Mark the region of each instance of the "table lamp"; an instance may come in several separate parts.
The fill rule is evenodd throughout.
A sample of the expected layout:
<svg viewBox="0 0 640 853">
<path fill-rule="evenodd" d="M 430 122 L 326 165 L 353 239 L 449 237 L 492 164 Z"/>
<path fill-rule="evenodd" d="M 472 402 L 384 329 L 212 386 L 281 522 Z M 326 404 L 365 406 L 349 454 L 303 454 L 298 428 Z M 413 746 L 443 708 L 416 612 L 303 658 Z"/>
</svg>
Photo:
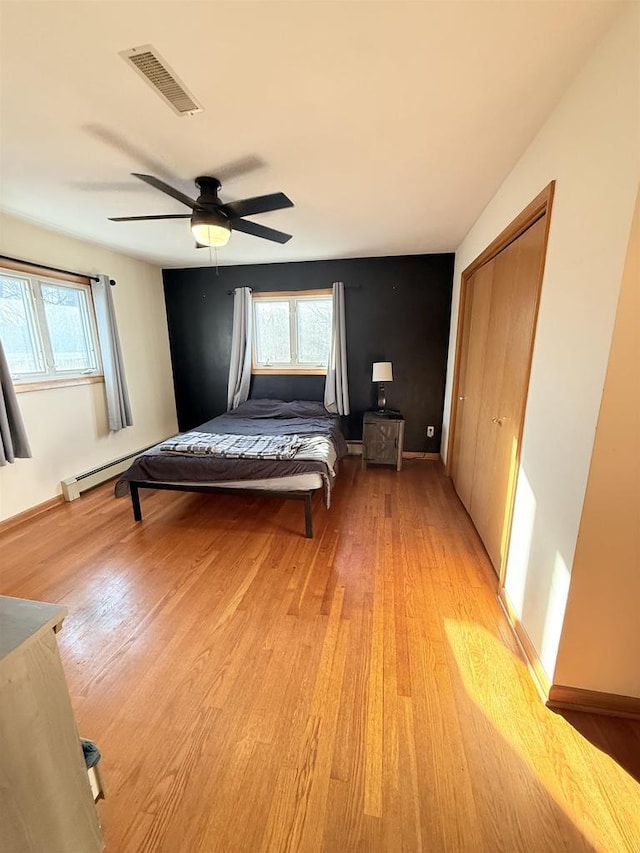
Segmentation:
<svg viewBox="0 0 640 853">
<path fill-rule="evenodd" d="M 384 361 L 386 362 L 377 362 L 373 363 L 372 382 L 378 382 L 378 411 L 383 412 L 386 407 L 386 401 L 384 383 L 386 382 L 393 381 L 392 362 Z"/>
</svg>

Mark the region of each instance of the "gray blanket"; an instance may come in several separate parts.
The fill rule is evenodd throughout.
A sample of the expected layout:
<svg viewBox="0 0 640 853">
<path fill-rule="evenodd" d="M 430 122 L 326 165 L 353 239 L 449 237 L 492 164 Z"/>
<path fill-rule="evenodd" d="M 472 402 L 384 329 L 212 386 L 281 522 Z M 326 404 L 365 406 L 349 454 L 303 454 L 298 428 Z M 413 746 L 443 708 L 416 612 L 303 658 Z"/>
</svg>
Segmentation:
<svg viewBox="0 0 640 853">
<path fill-rule="evenodd" d="M 325 485 L 325 504 L 329 504 L 335 474 L 325 461 L 314 459 L 299 459 L 226 458 L 174 452 L 168 453 L 161 450 L 159 444 L 137 458 L 116 483 L 115 491 L 118 498 L 128 493 L 129 480 L 198 483 L 266 479 L 315 472 L 320 474 Z M 286 436 L 291 435 L 323 436 L 331 440 L 338 460 L 348 453 L 345 440 L 340 429 L 339 417 L 314 414 L 308 417 L 244 417 L 240 408 L 234 413 L 224 414 L 197 427 L 197 432 L 218 435 L 230 434 L 251 436 L 264 435 Z M 249 404 L 255 401 L 249 401 L 246 405 L 250 414 Z"/>
</svg>

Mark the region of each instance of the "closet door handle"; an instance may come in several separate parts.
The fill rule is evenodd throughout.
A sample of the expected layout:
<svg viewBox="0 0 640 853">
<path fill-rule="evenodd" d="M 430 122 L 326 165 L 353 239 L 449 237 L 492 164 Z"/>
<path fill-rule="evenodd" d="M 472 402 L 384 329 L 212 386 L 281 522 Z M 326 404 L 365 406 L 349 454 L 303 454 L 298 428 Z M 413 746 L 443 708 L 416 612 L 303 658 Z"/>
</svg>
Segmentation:
<svg viewBox="0 0 640 853">
<path fill-rule="evenodd" d="M 493 424 L 499 423 L 498 422 L 498 418 L 496 417 L 494 417 L 491 419 Z"/>
</svg>

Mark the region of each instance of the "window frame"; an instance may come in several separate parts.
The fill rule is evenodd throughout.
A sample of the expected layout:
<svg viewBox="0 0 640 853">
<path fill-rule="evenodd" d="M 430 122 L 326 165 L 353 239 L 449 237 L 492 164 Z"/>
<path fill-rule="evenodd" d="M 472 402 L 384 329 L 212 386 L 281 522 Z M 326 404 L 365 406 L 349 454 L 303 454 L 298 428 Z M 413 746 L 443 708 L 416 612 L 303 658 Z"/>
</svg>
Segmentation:
<svg viewBox="0 0 640 853">
<path fill-rule="evenodd" d="M 256 305 L 261 300 L 285 302 L 290 304 L 289 318 L 291 347 L 293 351 L 292 355 L 297 358 L 298 340 L 297 311 L 290 308 L 300 301 L 312 301 L 318 299 L 332 299 L 333 292 L 331 288 L 321 289 L 290 291 L 252 292 L 252 319 L 254 330 L 252 346 L 252 375 L 313 375 L 326 376 L 328 365 L 322 366 L 314 366 L 306 364 L 283 363 L 282 362 L 269 366 L 257 361 L 256 356 L 257 328 Z"/>
<path fill-rule="evenodd" d="M 35 349 L 34 355 L 44 365 L 44 370 L 38 372 L 20 373 L 10 372 L 16 393 L 77 385 L 104 382 L 104 378 L 94 304 L 88 278 L 74 275 L 58 275 L 46 270 L 38 271 L 26 264 L 8 263 L 0 258 L 0 276 L 25 282 L 27 294 L 26 309 Z M 47 321 L 41 286 L 48 286 L 76 291 L 83 294 L 81 305 L 86 342 L 96 367 L 80 370 L 56 370 L 54 350 Z"/>
</svg>

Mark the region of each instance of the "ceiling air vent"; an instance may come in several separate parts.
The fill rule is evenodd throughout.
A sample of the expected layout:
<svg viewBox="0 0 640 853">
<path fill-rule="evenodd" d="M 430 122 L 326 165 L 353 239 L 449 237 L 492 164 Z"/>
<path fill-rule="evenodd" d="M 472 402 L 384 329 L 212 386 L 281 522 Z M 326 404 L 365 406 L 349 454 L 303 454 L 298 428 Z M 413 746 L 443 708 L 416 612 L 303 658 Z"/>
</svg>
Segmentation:
<svg viewBox="0 0 640 853">
<path fill-rule="evenodd" d="M 203 111 L 203 108 L 192 96 L 152 45 L 145 45 L 122 51 L 118 54 L 136 70 L 139 75 L 145 79 L 170 107 L 179 115 L 191 115 Z"/>
</svg>

